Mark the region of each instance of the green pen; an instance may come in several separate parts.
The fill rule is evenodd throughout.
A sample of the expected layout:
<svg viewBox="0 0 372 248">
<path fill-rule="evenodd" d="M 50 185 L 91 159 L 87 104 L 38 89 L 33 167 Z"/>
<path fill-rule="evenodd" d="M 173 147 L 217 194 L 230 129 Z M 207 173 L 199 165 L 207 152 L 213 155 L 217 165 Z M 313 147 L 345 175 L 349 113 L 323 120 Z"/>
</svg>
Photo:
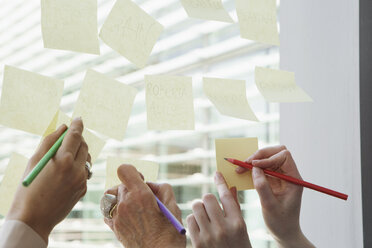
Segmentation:
<svg viewBox="0 0 372 248">
<path fill-rule="evenodd" d="M 22 183 L 25 187 L 29 186 L 32 182 L 46 165 L 53 156 L 55 155 L 62 144 L 64 138 L 68 130 L 68 128 L 59 138 L 55 143 L 43 157 L 32 170 L 23 181 Z"/>
</svg>

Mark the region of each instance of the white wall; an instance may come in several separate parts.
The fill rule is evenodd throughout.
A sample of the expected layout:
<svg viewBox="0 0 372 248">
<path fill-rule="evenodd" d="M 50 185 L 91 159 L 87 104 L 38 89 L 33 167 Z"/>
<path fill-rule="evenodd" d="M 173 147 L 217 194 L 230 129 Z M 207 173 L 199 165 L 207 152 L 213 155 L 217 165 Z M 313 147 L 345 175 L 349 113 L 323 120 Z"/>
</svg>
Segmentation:
<svg viewBox="0 0 372 248">
<path fill-rule="evenodd" d="M 282 0 L 280 10 L 281 44 L 280 50 L 281 56 L 281 69 L 295 71 L 297 83 L 307 91 L 314 99 L 314 103 L 281 104 L 280 141 L 291 150 L 304 179 L 349 194 L 349 198 L 347 202 L 305 189 L 304 194 L 301 220 L 304 233 L 319 247 L 355 248 L 363 247 L 361 203 L 360 156 L 359 84 L 359 13 L 357 0 Z"/>
</svg>

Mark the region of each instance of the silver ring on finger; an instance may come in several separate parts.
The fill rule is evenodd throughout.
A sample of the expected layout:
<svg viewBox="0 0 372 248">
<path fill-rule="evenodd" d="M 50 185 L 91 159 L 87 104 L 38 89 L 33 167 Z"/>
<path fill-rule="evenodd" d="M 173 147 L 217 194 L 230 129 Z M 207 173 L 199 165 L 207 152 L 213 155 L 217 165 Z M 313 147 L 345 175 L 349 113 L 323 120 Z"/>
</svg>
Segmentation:
<svg viewBox="0 0 372 248">
<path fill-rule="evenodd" d="M 105 194 L 102 198 L 100 204 L 100 208 L 102 213 L 105 218 L 112 219 L 113 217 L 113 213 L 115 209 L 117 206 L 117 199 L 115 195 L 109 194 Z"/>
<path fill-rule="evenodd" d="M 87 180 L 91 179 L 91 178 L 93 174 L 92 170 L 90 169 L 92 169 L 92 165 L 87 161 L 86 160 L 85 167 L 88 173 L 87 179 L 89 179 Z"/>
</svg>

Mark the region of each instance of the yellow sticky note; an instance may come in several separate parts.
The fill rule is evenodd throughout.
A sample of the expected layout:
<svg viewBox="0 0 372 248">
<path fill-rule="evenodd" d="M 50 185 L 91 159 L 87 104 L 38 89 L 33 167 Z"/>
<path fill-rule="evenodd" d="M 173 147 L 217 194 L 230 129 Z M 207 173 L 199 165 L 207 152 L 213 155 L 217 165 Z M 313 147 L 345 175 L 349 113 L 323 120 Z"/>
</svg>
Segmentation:
<svg viewBox="0 0 372 248">
<path fill-rule="evenodd" d="M 246 159 L 258 150 L 258 138 L 233 138 L 231 139 L 216 139 L 215 142 L 216 150 L 216 154 L 217 170 L 222 173 L 229 187 L 230 188 L 235 186 L 239 190 L 253 189 L 253 183 L 251 175 L 251 171 L 247 171 L 246 173 L 242 174 L 236 174 L 235 170 L 237 166 L 228 162 L 223 158 L 230 158 L 237 159 L 243 161 Z"/>
<path fill-rule="evenodd" d="M 181 2 L 186 11 L 189 16 L 189 17 L 203 19 L 208 20 L 212 20 L 232 23 L 233 21 L 232 19 L 224 7 L 221 0 L 181 0 Z"/>
<path fill-rule="evenodd" d="M 105 188 L 106 190 L 122 183 L 117 176 L 117 170 L 120 165 L 125 164 L 133 165 L 143 175 L 146 182 L 154 182 L 157 180 L 159 168 L 159 164 L 150 161 L 130 159 L 127 159 L 119 157 L 108 157 L 107 161 L 106 174 L 106 181 Z"/>
<path fill-rule="evenodd" d="M 94 54 L 100 54 L 98 37 L 97 22 L 97 0 L 41 0 L 41 18 L 42 34 L 45 48 L 59 49 Z"/>
<path fill-rule="evenodd" d="M 246 86 L 244 80 L 218 79 L 220 78 L 203 78 L 203 86 L 204 92 L 209 99 L 215 106 L 221 114 L 243 119 L 255 121 L 259 121 L 250 107 L 246 95 Z"/>
<path fill-rule="evenodd" d="M 94 163 L 97 159 L 103 148 L 106 142 L 102 139 L 97 136 L 88 130 L 86 129 L 84 129 L 83 134 L 82 133 L 84 139 L 87 144 L 89 149 L 89 153 L 91 156 L 91 162 Z"/>
<path fill-rule="evenodd" d="M 39 135 L 43 135 L 45 131 L 54 117 L 59 107 L 63 91 L 64 84 L 63 81 L 51 78 L 9 66 L 5 66 L 4 73 L 4 77 L 1 100 L 0 107 L 0 124 L 13 128 Z"/>
<path fill-rule="evenodd" d="M 152 76 L 146 75 L 145 78 L 147 117 L 147 121 L 148 129 L 153 130 L 191 130 L 195 129 L 194 111 L 192 85 L 192 80 L 190 77 L 172 76 Z"/>
<path fill-rule="evenodd" d="M 78 117 L 82 117 L 85 127 L 118 140 L 122 140 L 124 137 L 126 129 L 131 112 L 134 100 L 137 93 L 137 89 L 110 78 L 102 74 L 92 70 L 88 70 L 84 80 L 82 88 L 74 109 L 73 118 Z"/>
<path fill-rule="evenodd" d="M 1 182 L 0 187 L 0 215 L 6 216 L 10 208 L 13 201 L 14 196 L 21 181 L 28 163 L 28 159 L 25 157 L 14 152 L 11 156 L 9 163 L 5 171 L 4 176 Z"/>
<path fill-rule="evenodd" d="M 277 11 L 276 4 L 276 0 L 236 0 L 237 15 L 239 22 L 241 37 L 247 39 L 256 41 L 267 44 L 274 45 L 280 45 L 277 23 L 277 19 L 276 15 Z"/>
<path fill-rule="evenodd" d="M 313 102 L 312 98 L 302 89 L 296 85 L 295 80 L 295 73 L 291 72 L 260 67 L 255 67 L 255 79 L 258 89 L 267 101 L 272 102 Z"/>
<path fill-rule="evenodd" d="M 145 12 L 138 6 L 130 0 L 117 0 L 114 6 L 104 24 L 100 32 L 100 37 L 106 44 L 126 58 L 138 67 L 143 68 L 147 63 L 148 59 L 155 44 L 163 30 L 163 26 L 152 17 Z"/>
<path fill-rule="evenodd" d="M 43 137 L 45 137 L 49 135 L 55 131 L 56 129 L 58 119 L 59 115 L 59 111 L 60 112 L 59 110 L 55 115 L 48 127 L 46 131 L 44 132 Z"/>
<path fill-rule="evenodd" d="M 89 149 L 89 153 L 91 156 L 91 162 L 94 163 L 98 157 L 104 146 L 106 142 L 102 139 L 97 136 L 90 131 L 85 128 L 83 132 L 83 136 L 87 144 Z M 70 117 L 61 111 L 58 111 L 50 125 L 47 132 L 42 136 L 46 137 L 53 132 L 63 124 L 70 126 L 71 122 L 71 117 Z"/>
</svg>

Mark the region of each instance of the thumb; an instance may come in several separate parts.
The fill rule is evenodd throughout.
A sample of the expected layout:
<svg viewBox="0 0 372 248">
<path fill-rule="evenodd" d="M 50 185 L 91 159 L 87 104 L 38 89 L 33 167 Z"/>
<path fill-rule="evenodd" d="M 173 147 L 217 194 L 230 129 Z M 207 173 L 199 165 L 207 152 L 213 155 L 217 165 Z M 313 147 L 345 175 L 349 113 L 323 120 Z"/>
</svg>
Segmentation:
<svg viewBox="0 0 372 248">
<path fill-rule="evenodd" d="M 129 192 L 130 191 L 134 189 L 143 190 L 149 190 L 149 189 L 145 183 L 135 167 L 131 165 L 128 165 L 124 164 L 119 167 L 117 171 L 118 176 L 121 182 L 125 185 Z"/>
<path fill-rule="evenodd" d="M 269 183 L 262 169 L 255 167 L 253 167 L 252 171 L 252 175 L 253 183 L 255 188 L 258 193 L 262 207 L 268 210 L 272 210 L 276 205 L 277 207 L 277 200 L 274 195 L 271 188 Z"/>
</svg>

